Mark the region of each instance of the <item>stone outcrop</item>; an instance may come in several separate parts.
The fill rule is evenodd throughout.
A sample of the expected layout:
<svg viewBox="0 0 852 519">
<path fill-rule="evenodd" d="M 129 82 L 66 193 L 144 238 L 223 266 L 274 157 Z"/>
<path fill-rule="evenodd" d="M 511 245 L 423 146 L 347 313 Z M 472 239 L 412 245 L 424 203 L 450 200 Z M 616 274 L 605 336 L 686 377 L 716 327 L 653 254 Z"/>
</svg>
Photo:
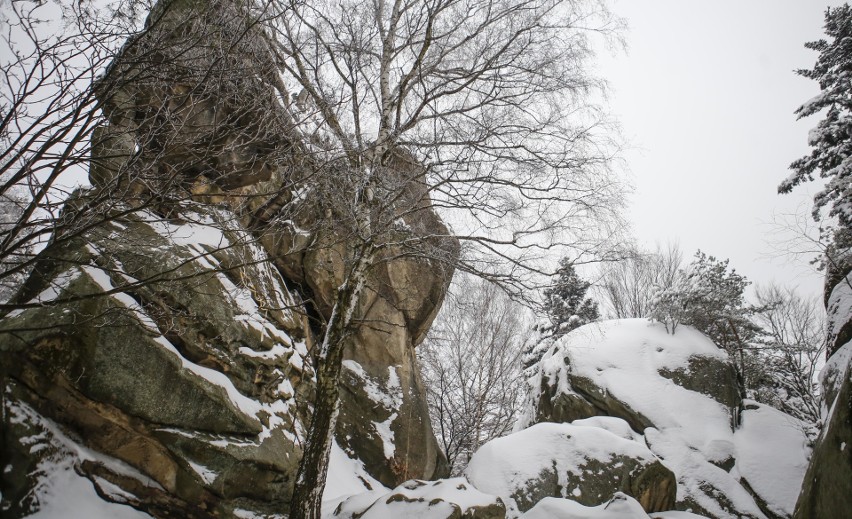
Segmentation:
<svg viewBox="0 0 852 519">
<path fill-rule="evenodd" d="M 792 497 L 803 479 L 808 455 L 803 423 L 777 410 L 741 398 L 734 368 L 726 353 L 694 329 L 680 326 L 674 335 L 668 334 L 663 326 L 639 319 L 594 323 L 577 329 L 555 343 L 544 355 L 530 381 L 532 392 L 527 411 L 528 423 L 571 422 L 606 429 L 627 438 L 637 438 L 677 477 L 678 497 L 673 508 L 715 518 L 752 517 L 790 517 L 794 508 Z M 613 429 L 612 419 L 625 425 Z M 768 444 L 760 438 L 772 438 L 774 443 Z M 767 470 L 785 477 L 766 475 Z"/>
<path fill-rule="evenodd" d="M 431 478 L 448 474 L 447 464 L 434 439 L 414 349 L 424 338 L 440 307 L 452 276 L 452 264 L 457 253 L 456 241 L 439 238 L 430 238 L 409 249 L 401 245 L 387 246 L 367 278 L 365 291 L 358 303 L 357 312 L 367 324 L 361 326 L 347 347 L 344 377 L 347 381 L 341 397 L 341 426 L 338 430 L 338 442 L 372 467 L 379 467 L 372 473 L 386 486 L 392 487 L 413 477 Z M 289 280 L 310 296 L 314 309 L 325 319 L 330 317 L 335 294 L 345 275 L 348 242 L 339 237 L 341 215 L 306 210 L 297 212 L 294 218 L 263 242 Z M 399 214 L 381 234 L 386 242 L 403 243 L 419 236 L 448 236 L 449 231 L 432 210 L 428 194 L 423 188 L 423 174 L 410 157 L 398 152 L 387 164 L 373 172 L 377 182 L 372 189 L 400 192 Z M 320 193 L 308 192 L 300 203 L 306 207 L 323 207 Z M 391 437 L 396 448 L 387 447 Z"/>
<path fill-rule="evenodd" d="M 347 163 L 315 164 L 310 157 L 322 140 L 302 134 L 293 122 L 294 106 L 273 65 L 279 60 L 262 27 L 240 0 L 163 0 L 150 12 L 143 34 L 129 40 L 96 88 L 107 121 L 92 134 L 91 189 L 76 193 L 65 207 L 69 214 L 97 205 L 105 222 L 55 241 L 42 253 L 34 273 L 16 300 L 32 306 L 3 317 L 0 338 L 0 374 L 8 404 L 22 419 L 2 437 L 2 461 L 14 469 L 1 474 L 4 501 L 27 507 L 21 500 L 37 483 L 38 465 L 48 462 L 22 441 L 46 423 L 70 439 L 74 470 L 96 483 L 103 498 L 130 504 L 157 517 L 227 517 L 239 513 L 281 514 L 287 510 L 313 396 L 312 351 L 333 306 L 358 231 L 345 204 L 360 187 L 352 185 Z M 337 441 L 375 477 L 391 487 L 409 479 L 441 477 L 448 469 L 432 432 L 414 352 L 442 304 L 458 247 L 431 206 L 423 168 L 404 150 L 393 150 L 376 159 L 368 196 L 393 195 L 394 202 L 375 215 L 375 239 L 384 246 L 355 312 L 363 323 L 347 344 Z M 77 456 L 81 449 L 91 450 L 108 463 Z"/>
<path fill-rule="evenodd" d="M 829 358 L 821 374 L 825 405 L 823 429 L 814 447 L 813 455 L 805 476 L 802 489 L 796 505 L 795 519 L 807 519 L 821 517 L 840 517 L 852 509 L 852 256 L 848 252 L 829 269 L 826 282 L 827 342 Z"/>
<path fill-rule="evenodd" d="M 184 215 L 202 223 L 167 222 L 142 213 L 103 225 L 57 248 L 47 248 L 20 296 L 22 301 L 36 303 L 36 307 L 6 315 L 2 321 L 3 334 L 0 349 L 8 406 L 27 419 L 18 423 L 23 430 L 4 436 L 3 452 L 12 466 L 0 478 L 18 491 L 2 497 L 15 504 L 31 490 L 38 471 L 28 470 L 42 461 L 24 443 L 25 431 L 49 420 L 77 444 L 98 453 L 113 464 L 79 462 L 76 469 L 94 481 L 105 481 L 125 490 L 118 496 L 159 517 L 164 508 L 187 517 L 226 515 L 238 508 L 270 513 L 285 508 L 301 451 L 298 442 L 309 420 L 307 404 L 311 401 L 311 363 L 305 344 L 309 332 L 298 312 L 299 298 L 286 290 L 278 273 L 265 263 L 249 264 L 243 259 L 263 253 L 244 238 L 227 211 L 201 209 Z M 110 295 L 114 287 L 158 277 L 169 271 L 169 281 L 145 283 Z M 109 467 L 121 463 L 133 468 L 135 478 Z M 71 299 L 68 303 L 51 306 L 51 300 Z"/>
<path fill-rule="evenodd" d="M 374 492 L 355 496 L 340 503 L 332 513 L 332 517 L 340 519 L 381 519 L 392 516 L 403 517 L 419 517 L 433 519 L 506 519 L 506 508 L 500 498 L 480 492 L 462 477 L 429 482 L 417 480 L 406 481 L 388 493 Z"/>
<path fill-rule="evenodd" d="M 468 477 L 479 489 L 502 497 L 522 512 L 529 510 L 546 497 L 568 498 L 586 506 L 596 506 L 607 501 L 616 492 L 623 492 L 639 501 L 647 512 L 671 510 L 675 502 L 676 484 L 675 477 L 645 445 L 632 439 L 622 437 L 602 428 L 582 425 L 541 423 L 507 436 L 490 441 L 474 454 L 466 471 Z"/>
</svg>

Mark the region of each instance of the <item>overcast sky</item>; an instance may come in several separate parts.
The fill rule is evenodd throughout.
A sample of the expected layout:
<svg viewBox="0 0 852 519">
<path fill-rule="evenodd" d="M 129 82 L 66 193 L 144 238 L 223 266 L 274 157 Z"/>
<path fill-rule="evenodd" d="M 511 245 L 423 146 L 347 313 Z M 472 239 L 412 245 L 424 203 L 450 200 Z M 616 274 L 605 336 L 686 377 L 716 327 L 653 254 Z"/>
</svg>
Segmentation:
<svg viewBox="0 0 852 519">
<path fill-rule="evenodd" d="M 812 67 L 818 54 L 803 47 L 804 42 L 821 38 L 825 6 L 843 3 L 823 0 L 613 0 L 613 10 L 627 20 L 627 51 L 598 55 L 599 72 L 611 83 L 610 107 L 631 147 L 624 155 L 636 189 L 629 213 L 638 241 L 652 247 L 656 241 L 678 240 L 688 258 L 698 249 L 721 258 L 730 258 L 732 266 L 753 281 L 791 284 L 810 294 L 821 293 L 822 276 L 805 263 L 782 257 L 771 259 L 772 215 L 796 212 L 809 214 L 814 185 L 790 195 L 777 195 L 777 186 L 788 174 L 788 164 L 808 152 L 807 131 L 817 124 L 816 117 L 796 122 L 793 112 L 799 105 L 819 92 L 817 83 L 794 74 L 793 69 Z"/>
</svg>

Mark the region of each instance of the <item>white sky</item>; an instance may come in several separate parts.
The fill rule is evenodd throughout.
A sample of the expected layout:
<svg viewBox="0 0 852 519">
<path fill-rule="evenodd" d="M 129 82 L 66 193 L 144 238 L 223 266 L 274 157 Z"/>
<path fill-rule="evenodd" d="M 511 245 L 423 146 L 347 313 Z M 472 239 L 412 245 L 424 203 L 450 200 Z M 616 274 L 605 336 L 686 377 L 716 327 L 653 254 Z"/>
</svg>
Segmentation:
<svg viewBox="0 0 852 519">
<path fill-rule="evenodd" d="M 777 195 L 777 186 L 788 174 L 788 164 L 808 152 L 807 131 L 817 124 L 817 117 L 797 122 L 792 111 L 819 91 L 817 83 L 794 74 L 793 69 L 812 67 L 818 54 L 803 47 L 803 43 L 821 38 L 825 6 L 843 2 L 824 0 L 612 0 L 613 11 L 627 20 L 627 52 L 601 53 L 597 58 L 599 73 L 611 83 L 610 110 L 620 122 L 630 147 L 624 155 L 636 189 L 629 213 L 637 240 L 651 248 L 655 242 L 679 241 L 687 259 L 699 248 L 719 258 L 730 258 L 731 265 L 754 282 L 776 281 L 798 287 L 806 294 L 821 294 L 822 276 L 804 261 L 772 256 L 773 215 L 796 212 L 809 215 L 815 186 L 806 186 L 789 195 Z"/>
</svg>

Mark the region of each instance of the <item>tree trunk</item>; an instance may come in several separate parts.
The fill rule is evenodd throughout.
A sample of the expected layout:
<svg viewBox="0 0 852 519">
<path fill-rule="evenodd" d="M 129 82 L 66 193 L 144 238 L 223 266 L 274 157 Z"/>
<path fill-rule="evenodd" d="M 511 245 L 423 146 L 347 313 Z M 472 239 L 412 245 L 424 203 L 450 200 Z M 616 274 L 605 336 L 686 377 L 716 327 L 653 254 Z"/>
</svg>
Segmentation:
<svg viewBox="0 0 852 519">
<path fill-rule="evenodd" d="M 291 504 L 290 519 L 319 519 L 321 515 L 321 503 L 327 475 L 329 457 L 339 409 L 339 381 L 342 364 L 343 340 L 339 340 L 331 347 L 326 361 L 320 364 L 317 374 L 317 391 L 313 417 L 304 448 L 303 458 L 300 464 Z"/>
<path fill-rule="evenodd" d="M 308 432 L 295 484 L 289 515 L 290 519 L 320 519 L 322 499 L 326 481 L 331 447 L 339 409 L 339 388 L 344 349 L 361 291 L 365 285 L 366 272 L 372 261 L 373 255 L 372 247 L 367 246 L 357 259 L 352 271 L 338 290 L 338 296 L 328 322 L 320 350 L 316 360 L 317 383 L 313 417 Z"/>
</svg>

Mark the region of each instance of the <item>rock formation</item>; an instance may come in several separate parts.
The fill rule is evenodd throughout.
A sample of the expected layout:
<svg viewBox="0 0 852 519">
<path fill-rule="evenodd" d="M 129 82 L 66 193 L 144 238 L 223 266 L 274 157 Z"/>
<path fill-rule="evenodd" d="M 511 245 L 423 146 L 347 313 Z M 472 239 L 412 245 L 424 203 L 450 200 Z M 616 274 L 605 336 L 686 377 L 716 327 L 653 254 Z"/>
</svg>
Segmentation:
<svg viewBox="0 0 852 519">
<path fill-rule="evenodd" d="M 502 497 L 519 511 L 526 512 L 543 499 L 549 497 L 567 498 L 587 506 L 595 506 L 607 501 L 615 492 L 623 492 L 637 499 L 645 510 L 651 512 L 670 510 L 674 507 L 676 487 L 675 477 L 642 442 L 620 436 L 603 428 L 587 425 L 540 423 L 524 430 L 489 442 L 474 454 L 466 471 L 467 476 L 478 489 Z"/>
<path fill-rule="evenodd" d="M 246 513 L 277 514 L 286 512 L 308 422 L 313 389 L 312 350 L 344 273 L 349 242 L 345 211 L 327 193 L 347 190 L 345 164 L 316 165 L 308 152 L 315 144 L 296 127 L 286 89 L 270 65 L 280 60 L 253 13 L 237 0 L 163 0 L 150 12 L 144 33 L 129 40 L 96 88 L 107 120 L 93 135 L 90 177 L 94 188 L 76 193 L 67 203 L 68 214 L 89 209 L 97 199 L 100 223 L 48 246 L 16 301 L 33 307 L 3 316 L 0 353 L 5 415 L 0 457 L 4 512 L 16 517 L 39 506 L 27 498 L 43 480 L 45 466 L 63 463 L 93 482 L 104 499 L 131 505 L 156 517 L 227 517 Z M 442 303 L 457 246 L 452 239 L 422 237 L 450 234 L 432 208 L 421 169 L 409 154 L 398 149 L 382 160 L 377 189 L 395 190 L 399 217 L 383 231 L 384 240 L 418 237 L 422 254 L 387 246 L 356 312 L 366 323 L 348 345 L 337 442 L 382 483 L 392 487 L 408 479 L 440 477 L 447 467 L 432 433 L 414 353 Z M 38 442 L 38 449 L 27 438 L 55 438 Z"/>
<path fill-rule="evenodd" d="M 852 253 L 848 249 L 845 254 L 838 256 L 829 269 L 826 279 L 827 342 L 828 360 L 821 374 L 823 394 L 825 403 L 823 428 L 814 448 L 813 455 L 807 470 L 798 500 L 794 517 L 798 519 L 807 519 L 823 517 L 840 517 L 852 510 Z"/>
<path fill-rule="evenodd" d="M 189 517 L 206 517 L 240 508 L 270 512 L 284 508 L 300 454 L 299 440 L 306 425 L 312 373 L 306 343 L 308 333 L 297 310 L 300 302 L 286 290 L 280 276 L 265 263 L 249 264 L 243 260 L 263 253 L 245 241 L 238 227 L 222 232 L 234 215 L 226 211 L 198 209 L 183 213 L 199 223 L 165 221 L 143 212 L 102 225 L 59 248 L 48 248 L 21 294 L 21 300 L 42 303 L 72 297 L 81 299 L 65 304 L 15 312 L 2 320 L 4 330 L 19 330 L 2 336 L 3 375 L 13 427 L 4 439 L 4 459 L 13 469 L 4 473 L 4 498 L 15 504 L 37 484 L 38 466 L 52 462 L 31 450 L 24 440 L 43 427 L 54 428 L 75 444 L 99 454 L 88 464 L 82 458 L 77 469 L 105 489 L 113 485 L 123 491 L 110 493 L 157 516 L 176 513 Z M 161 275 L 164 267 L 173 274 L 168 282 L 152 282 L 107 296 L 116 286 Z M 230 264 L 240 266 L 234 269 L 218 268 Z"/>
<path fill-rule="evenodd" d="M 546 422 L 584 423 L 590 418 L 597 427 L 606 427 L 602 417 L 614 417 L 622 420 L 621 436 L 638 438 L 677 477 L 677 500 L 673 508 L 715 518 L 764 518 L 789 517 L 793 511 L 794 499 L 803 477 L 808 455 L 804 427 L 792 417 L 771 408 L 739 397 L 734 369 L 726 354 L 700 333 L 689 327 L 680 327 L 675 335 L 668 334 L 662 325 L 636 319 L 594 323 L 576 330 L 554 344 L 541 360 L 531 381 L 533 392 L 529 405 L 527 423 Z M 627 489 L 621 490 L 646 505 L 639 496 Z"/>
<path fill-rule="evenodd" d="M 444 480 L 429 482 L 416 480 L 408 481 L 387 493 L 373 492 L 355 496 L 341 503 L 333 512 L 332 516 L 338 519 L 381 519 L 389 517 L 420 517 L 432 519 L 506 519 L 506 508 L 499 498 L 479 491 L 463 478 L 452 478 Z"/>
</svg>

